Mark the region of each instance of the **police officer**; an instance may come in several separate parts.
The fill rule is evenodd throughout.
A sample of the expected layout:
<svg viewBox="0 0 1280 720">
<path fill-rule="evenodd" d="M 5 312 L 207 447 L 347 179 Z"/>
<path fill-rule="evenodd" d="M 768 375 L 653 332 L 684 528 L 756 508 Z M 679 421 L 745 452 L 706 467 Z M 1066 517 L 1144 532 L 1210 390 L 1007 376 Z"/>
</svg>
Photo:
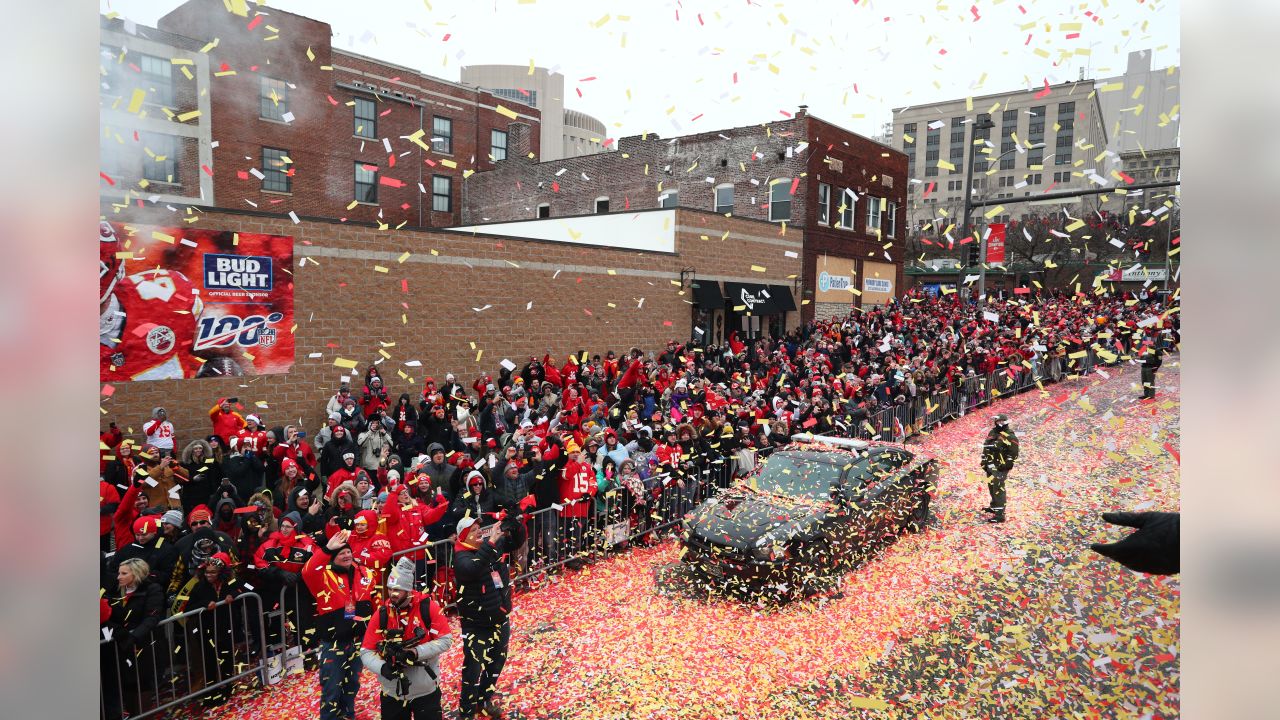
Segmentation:
<svg viewBox="0 0 1280 720">
<path fill-rule="evenodd" d="M 503 556 L 525 543 L 527 533 L 519 516 L 508 511 L 493 542 L 480 539 L 479 525 L 474 517 L 465 517 L 458 523 L 453 562 L 458 588 L 458 608 L 464 652 L 458 717 L 462 720 L 471 720 L 479 712 L 488 717 L 499 717 L 503 713 L 495 697 L 496 684 L 506 660 L 510 635 L 509 615 L 512 609 L 509 568 Z"/>
<path fill-rule="evenodd" d="M 1008 415 L 998 414 L 993 417 L 993 425 L 984 442 L 981 463 L 988 480 L 988 486 L 991 497 L 991 505 L 983 510 L 991 516 L 986 520 L 991 523 L 1003 523 L 1005 519 L 1005 508 L 1006 502 L 1005 483 L 1007 476 L 1019 454 L 1019 442 L 1015 433 L 1008 425 Z"/>
<path fill-rule="evenodd" d="M 361 658 L 365 668 L 379 677 L 382 720 L 440 720 L 442 716 L 438 658 L 453 645 L 449 623 L 438 603 L 428 595 L 414 591 L 415 561 L 402 557 L 392 571 L 387 582 L 387 597 L 373 613 L 363 640 Z"/>
</svg>

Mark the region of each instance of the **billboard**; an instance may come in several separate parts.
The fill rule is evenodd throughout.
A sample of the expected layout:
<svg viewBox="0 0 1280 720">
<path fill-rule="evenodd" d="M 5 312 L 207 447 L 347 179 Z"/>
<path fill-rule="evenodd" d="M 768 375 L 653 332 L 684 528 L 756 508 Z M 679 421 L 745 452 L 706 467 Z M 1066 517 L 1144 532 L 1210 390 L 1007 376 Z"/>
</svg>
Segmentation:
<svg viewBox="0 0 1280 720">
<path fill-rule="evenodd" d="M 1101 274 L 1104 281 L 1127 282 L 1164 281 L 1168 274 L 1167 269 L 1160 267 L 1153 267 L 1135 266 L 1121 270 L 1117 268 L 1109 270 Z"/>
<path fill-rule="evenodd" d="M 884 305 L 895 297 L 894 281 L 896 277 L 897 266 L 887 263 L 864 261 L 863 265 L 862 292 L 862 306 Z"/>
<path fill-rule="evenodd" d="M 856 260 L 825 255 L 818 255 L 816 259 L 817 283 L 815 302 L 853 304 L 857 295 L 852 290 L 857 288 Z"/>
<path fill-rule="evenodd" d="M 285 373 L 294 362 L 293 326 L 292 237 L 173 227 L 152 227 L 100 221 L 100 379 L 111 382 Z"/>
<path fill-rule="evenodd" d="M 987 251 L 986 264 L 1003 264 L 1005 260 L 1006 225 L 1003 223 L 992 223 L 989 227 L 989 235 L 987 239 Z"/>
</svg>

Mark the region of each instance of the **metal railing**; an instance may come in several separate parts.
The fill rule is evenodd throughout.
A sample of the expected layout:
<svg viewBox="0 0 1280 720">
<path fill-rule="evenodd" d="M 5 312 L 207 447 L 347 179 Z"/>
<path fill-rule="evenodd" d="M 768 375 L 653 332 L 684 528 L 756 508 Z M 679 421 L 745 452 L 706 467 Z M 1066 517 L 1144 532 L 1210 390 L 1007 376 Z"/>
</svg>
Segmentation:
<svg viewBox="0 0 1280 720">
<path fill-rule="evenodd" d="M 112 720 L 121 705 L 134 718 L 146 718 L 201 698 L 215 703 L 224 689 L 255 674 L 263 687 L 278 682 L 284 675 L 302 671 L 308 658 L 317 650 L 314 599 L 303 581 L 279 587 L 278 602 L 265 609 L 258 593 L 247 593 L 232 600 L 241 628 L 227 627 L 227 617 L 217 613 L 229 604 L 222 600 L 211 610 L 202 608 L 164 619 L 151 633 L 144 648 L 137 645 L 126 654 L 114 639 L 102 641 L 102 717 Z M 538 576 L 589 564 L 637 546 L 655 543 L 697 505 L 747 475 L 774 447 L 741 450 L 728 458 L 715 453 L 692 459 L 674 470 L 645 478 L 640 487 L 611 486 L 600 496 L 538 510 L 525 516 L 528 542 L 511 553 L 513 586 L 527 590 Z M 989 375 L 961 378 L 944 390 L 879 408 L 862 420 L 841 424 L 830 434 L 899 443 L 1004 398 L 1056 381 L 1087 375 L 1101 365 L 1118 365 L 1119 357 L 1099 358 L 1091 348 L 1074 358 L 1037 358 L 1030 369 L 1022 365 Z M 393 553 L 388 569 L 406 555 L 416 561 L 418 586 L 433 595 L 446 609 L 455 606 L 457 590 L 452 571 L 454 538 L 450 536 Z M 490 522 L 480 532 L 496 533 L 498 524 Z M 275 587 L 264 584 L 263 593 L 275 598 Z"/>
<path fill-rule="evenodd" d="M 100 715 L 105 720 L 116 720 L 126 711 L 132 720 L 151 717 L 201 698 L 211 705 L 226 701 L 233 685 L 264 670 L 267 661 L 262 600 L 257 593 L 246 593 L 227 601 L 218 601 L 212 609 L 201 608 L 165 618 L 141 641 L 123 644 L 117 635 L 100 640 Z"/>
</svg>

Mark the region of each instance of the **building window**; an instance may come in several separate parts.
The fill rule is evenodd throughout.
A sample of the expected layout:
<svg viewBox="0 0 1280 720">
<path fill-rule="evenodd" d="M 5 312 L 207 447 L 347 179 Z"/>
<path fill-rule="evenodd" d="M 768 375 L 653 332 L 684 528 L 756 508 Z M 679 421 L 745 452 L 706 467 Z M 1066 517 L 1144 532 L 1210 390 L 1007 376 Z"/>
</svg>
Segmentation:
<svg viewBox="0 0 1280 720">
<path fill-rule="evenodd" d="M 963 172 L 963 146 L 952 145 L 949 151 L 950 153 L 949 161 L 954 167 L 950 172 L 953 174 L 959 174 Z"/>
<path fill-rule="evenodd" d="M 734 188 L 732 184 L 726 184 L 715 187 L 714 211 L 721 214 L 732 213 L 734 202 Z"/>
<path fill-rule="evenodd" d="M 677 207 L 678 203 L 678 191 L 666 191 L 659 196 L 659 207 L 661 208 L 668 209 Z"/>
<path fill-rule="evenodd" d="M 792 202 L 790 193 L 791 183 L 790 177 L 772 180 L 770 188 L 769 221 L 787 221 L 791 219 L 791 208 Z"/>
<path fill-rule="evenodd" d="M 508 141 L 508 133 L 505 131 L 495 130 L 491 130 L 491 149 L 490 153 L 494 162 L 507 159 Z"/>
<path fill-rule="evenodd" d="M 1045 123 L 1046 106 L 1035 106 L 1030 108 L 1031 116 L 1029 120 L 1028 133 L 1028 142 L 1033 143 L 1039 143 L 1043 142 Z"/>
<path fill-rule="evenodd" d="M 288 157 L 288 151 L 283 149 L 262 147 L 262 171 L 264 175 L 261 186 L 261 190 L 291 193 L 291 179 L 287 166 L 291 161 Z"/>
<path fill-rule="evenodd" d="M 817 223 L 825 225 L 829 224 L 830 218 L 830 194 L 831 186 L 826 183 L 819 183 L 818 188 L 818 192 Z"/>
<path fill-rule="evenodd" d="M 917 128 L 917 123 L 907 123 L 903 125 L 902 136 L 902 148 L 909 154 L 913 152 L 917 142 L 916 134 Z M 911 136 L 911 142 L 906 139 L 907 135 Z"/>
<path fill-rule="evenodd" d="M 855 225 L 856 197 L 851 188 L 845 190 L 841 197 L 840 216 L 840 220 L 839 227 L 848 230 L 855 230 Z"/>
<path fill-rule="evenodd" d="M 594 212 L 597 214 L 609 213 L 609 197 L 598 197 L 594 203 Z"/>
<path fill-rule="evenodd" d="M 142 74 L 150 88 L 154 91 L 154 102 L 167 106 L 173 104 L 173 97 L 172 64 L 170 60 L 141 54 L 138 64 Z"/>
<path fill-rule="evenodd" d="M 1002 113 L 1002 125 L 1016 125 L 1017 119 L 1017 110 L 1004 110 Z"/>
<path fill-rule="evenodd" d="M 940 143 L 940 129 L 928 128 L 926 134 L 926 146 L 938 146 Z"/>
<path fill-rule="evenodd" d="M 354 165 L 355 193 L 355 200 L 365 203 L 376 204 L 378 191 L 378 166 L 356 161 Z"/>
<path fill-rule="evenodd" d="M 866 233 L 871 234 L 878 234 L 881 229 L 881 205 L 882 199 L 874 197 L 868 197 L 867 208 Z"/>
<path fill-rule="evenodd" d="M 1041 184 L 1042 180 L 1042 176 L 1040 173 L 1036 173 L 1027 176 L 1027 180 L 1028 184 L 1033 185 L 1037 185 Z"/>
<path fill-rule="evenodd" d="M 1012 139 L 1002 140 L 1001 147 L 1001 155 L 999 168 L 1002 170 L 1014 169 L 1016 158 L 1015 148 L 1017 147 Z"/>
<path fill-rule="evenodd" d="M 452 178 L 448 176 L 434 175 L 432 178 L 432 210 L 438 212 L 452 212 Z"/>
<path fill-rule="evenodd" d="M 1068 130 L 1072 129 L 1074 125 L 1075 102 L 1064 102 L 1058 104 L 1058 121 L 1061 130 Z"/>
<path fill-rule="evenodd" d="M 516 101 L 530 106 L 537 107 L 537 90 L 507 89 L 494 89 L 488 91 L 495 96 Z"/>
<path fill-rule="evenodd" d="M 1039 147 L 1037 148 L 1028 150 L 1028 156 L 1027 160 L 1028 168 L 1035 168 L 1043 166 L 1043 147 Z"/>
<path fill-rule="evenodd" d="M 897 204 L 890 201 L 887 205 L 887 215 L 884 219 L 885 233 L 886 237 L 893 238 L 896 233 L 896 216 Z"/>
<path fill-rule="evenodd" d="M 536 217 L 540 219 L 550 217 L 550 207 L 549 203 L 542 203 L 537 206 L 536 211 Z"/>
<path fill-rule="evenodd" d="M 354 98 L 354 121 L 353 136 L 373 139 L 377 137 L 377 119 L 375 101 L 365 98 Z"/>
<path fill-rule="evenodd" d="M 952 117 L 950 127 L 950 142 L 954 145 L 963 145 L 965 132 L 964 123 L 965 117 Z"/>
<path fill-rule="evenodd" d="M 150 181 L 174 184 L 179 183 L 177 156 L 179 148 L 178 138 L 168 135 L 147 133 L 142 136 L 145 149 L 149 152 L 143 160 L 143 177 Z"/>
<path fill-rule="evenodd" d="M 432 150 L 439 153 L 452 154 L 452 120 L 446 117 L 434 116 L 433 123 Z"/>
<path fill-rule="evenodd" d="M 260 118 L 280 121 L 284 120 L 284 114 L 288 112 L 288 86 L 284 81 L 262 76 L 260 87 Z"/>
</svg>

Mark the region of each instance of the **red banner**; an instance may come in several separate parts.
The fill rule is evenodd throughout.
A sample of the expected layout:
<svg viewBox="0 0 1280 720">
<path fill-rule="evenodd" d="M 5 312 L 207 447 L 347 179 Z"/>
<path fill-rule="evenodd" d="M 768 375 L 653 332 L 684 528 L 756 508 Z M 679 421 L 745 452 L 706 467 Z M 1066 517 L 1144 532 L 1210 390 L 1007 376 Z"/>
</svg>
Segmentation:
<svg viewBox="0 0 1280 720">
<path fill-rule="evenodd" d="M 106 382 L 285 373 L 294 362 L 292 256 L 292 237 L 183 228 L 159 228 L 100 222 L 100 378 Z"/>
<path fill-rule="evenodd" d="M 1005 237 L 1006 225 L 1003 223 L 994 223 L 989 225 L 989 235 L 987 241 L 987 251 L 986 264 L 1002 264 L 1005 260 Z"/>
</svg>

